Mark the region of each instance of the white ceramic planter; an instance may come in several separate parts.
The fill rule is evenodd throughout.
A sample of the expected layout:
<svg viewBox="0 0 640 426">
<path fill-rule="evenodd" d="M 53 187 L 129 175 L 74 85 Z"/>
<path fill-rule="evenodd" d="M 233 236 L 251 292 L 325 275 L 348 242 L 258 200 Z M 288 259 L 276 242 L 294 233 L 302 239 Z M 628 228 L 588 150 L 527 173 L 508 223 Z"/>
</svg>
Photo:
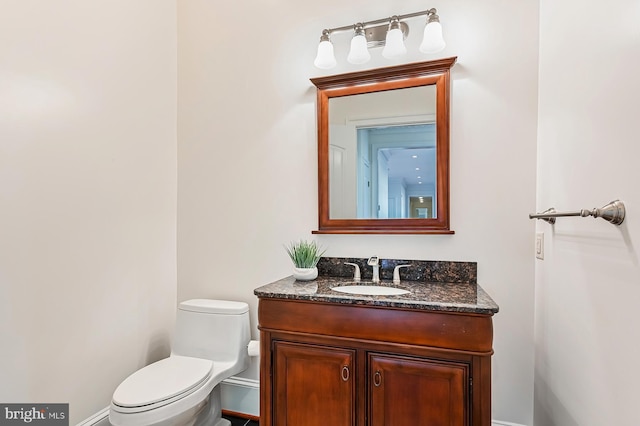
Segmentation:
<svg viewBox="0 0 640 426">
<path fill-rule="evenodd" d="M 308 281 L 316 279 L 318 275 L 318 270 L 316 266 L 312 268 L 294 268 L 293 275 L 296 280 L 303 281 Z"/>
</svg>

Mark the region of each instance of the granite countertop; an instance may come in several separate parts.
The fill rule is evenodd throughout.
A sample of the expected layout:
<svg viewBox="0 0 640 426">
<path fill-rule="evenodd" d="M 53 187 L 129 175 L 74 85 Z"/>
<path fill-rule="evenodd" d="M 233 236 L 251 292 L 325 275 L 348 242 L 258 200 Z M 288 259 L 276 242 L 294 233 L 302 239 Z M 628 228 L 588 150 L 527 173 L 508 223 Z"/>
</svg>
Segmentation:
<svg viewBox="0 0 640 426">
<path fill-rule="evenodd" d="M 360 282 L 356 283 L 350 278 L 320 275 L 315 281 L 297 281 L 291 276 L 282 279 L 255 289 L 254 294 L 260 298 L 292 299 L 305 301 L 385 307 L 439 311 L 471 313 L 492 315 L 498 312 L 498 306 L 488 294 L 476 283 L 413 281 L 405 280 L 398 284 L 383 280 L 375 285 L 390 286 L 408 290 L 409 294 L 392 296 L 384 295 L 361 295 L 342 293 L 330 289 L 339 285 L 372 284 L 370 280 L 364 279 Z"/>
</svg>

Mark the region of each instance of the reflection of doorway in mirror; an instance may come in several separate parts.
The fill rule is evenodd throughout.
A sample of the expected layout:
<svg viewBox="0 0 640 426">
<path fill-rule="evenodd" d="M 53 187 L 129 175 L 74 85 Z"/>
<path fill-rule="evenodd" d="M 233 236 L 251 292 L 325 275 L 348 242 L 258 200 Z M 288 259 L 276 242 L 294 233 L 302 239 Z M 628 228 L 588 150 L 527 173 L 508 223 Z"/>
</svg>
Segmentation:
<svg viewBox="0 0 640 426">
<path fill-rule="evenodd" d="M 410 218 L 432 218 L 433 208 L 433 198 L 424 196 L 411 196 L 410 199 Z"/>
<path fill-rule="evenodd" d="M 330 186 L 329 190 L 331 199 L 330 208 L 330 217 L 335 218 L 351 218 L 355 217 L 356 211 L 356 170 L 353 165 L 356 154 L 356 146 L 354 142 L 356 138 L 356 130 L 354 126 L 347 126 L 331 125 L 332 141 L 329 147 L 329 166 Z"/>
<path fill-rule="evenodd" d="M 357 218 L 389 219 L 418 218 L 433 218 L 437 181 L 436 127 L 434 122 L 407 124 L 393 124 L 377 123 L 377 125 L 356 126 L 357 130 Z M 410 205 L 410 197 L 420 197 L 431 200 L 428 205 L 420 206 L 423 210 L 418 211 Z"/>
</svg>

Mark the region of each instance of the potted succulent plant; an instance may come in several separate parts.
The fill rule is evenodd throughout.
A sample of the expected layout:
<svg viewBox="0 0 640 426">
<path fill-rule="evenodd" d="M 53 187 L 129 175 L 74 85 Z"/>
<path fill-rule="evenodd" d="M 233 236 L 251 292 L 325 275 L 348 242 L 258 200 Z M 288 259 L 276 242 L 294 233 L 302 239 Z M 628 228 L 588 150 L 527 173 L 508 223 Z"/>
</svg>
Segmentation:
<svg viewBox="0 0 640 426">
<path fill-rule="evenodd" d="M 294 270 L 293 275 L 296 280 L 307 281 L 315 279 L 318 275 L 317 264 L 325 250 L 321 249 L 315 241 L 310 241 L 301 240 L 298 242 L 293 242 L 287 246 L 285 248 L 291 259 L 294 265 Z"/>
</svg>

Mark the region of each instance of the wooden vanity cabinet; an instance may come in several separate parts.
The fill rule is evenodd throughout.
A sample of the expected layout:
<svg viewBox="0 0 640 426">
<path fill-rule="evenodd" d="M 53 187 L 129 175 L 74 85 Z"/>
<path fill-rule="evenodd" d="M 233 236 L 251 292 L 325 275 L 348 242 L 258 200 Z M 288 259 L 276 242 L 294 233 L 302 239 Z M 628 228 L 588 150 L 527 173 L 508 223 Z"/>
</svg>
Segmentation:
<svg viewBox="0 0 640 426">
<path fill-rule="evenodd" d="M 395 308 L 263 298 L 259 302 L 259 326 L 261 337 L 261 426 L 403 426 L 407 425 L 450 426 L 491 426 L 491 386 L 492 324 L 491 315 Z"/>
<path fill-rule="evenodd" d="M 338 425 L 355 425 L 355 388 L 353 373 L 355 354 L 354 350 L 293 343 L 282 341 L 274 341 L 273 389 L 274 393 L 273 417 L 275 425 L 305 425 L 309 426 Z"/>
<path fill-rule="evenodd" d="M 370 426 L 428 424 L 434 426 L 467 425 L 468 403 L 466 396 L 468 392 L 468 365 L 461 363 L 455 363 L 378 354 L 370 354 L 368 366 L 369 379 L 368 383 L 369 421 Z"/>
</svg>

